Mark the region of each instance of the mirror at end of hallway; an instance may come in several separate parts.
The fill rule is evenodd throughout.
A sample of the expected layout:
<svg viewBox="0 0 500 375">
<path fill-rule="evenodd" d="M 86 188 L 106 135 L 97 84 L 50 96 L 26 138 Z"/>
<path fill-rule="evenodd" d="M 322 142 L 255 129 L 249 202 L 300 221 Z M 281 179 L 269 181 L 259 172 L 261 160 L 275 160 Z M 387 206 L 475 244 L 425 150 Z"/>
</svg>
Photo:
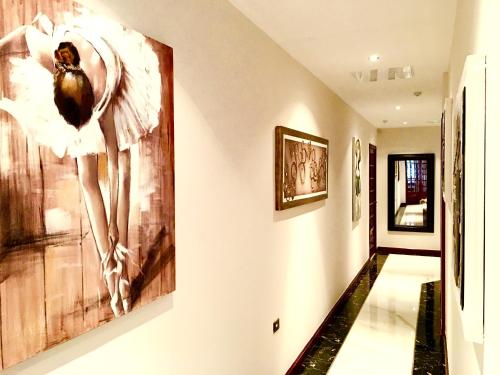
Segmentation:
<svg viewBox="0 0 500 375">
<path fill-rule="evenodd" d="M 431 233 L 434 232 L 434 154 L 398 154 L 388 156 L 388 230 L 393 231 L 427 232 Z"/>
</svg>

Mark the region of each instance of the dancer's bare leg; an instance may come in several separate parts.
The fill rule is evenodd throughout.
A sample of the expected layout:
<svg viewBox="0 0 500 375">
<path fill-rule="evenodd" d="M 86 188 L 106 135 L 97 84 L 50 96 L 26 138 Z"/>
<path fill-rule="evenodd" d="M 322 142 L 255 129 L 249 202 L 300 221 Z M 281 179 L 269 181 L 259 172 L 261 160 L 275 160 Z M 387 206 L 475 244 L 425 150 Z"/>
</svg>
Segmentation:
<svg viewBox="0 0 500 375">
<path fill-rule="evenodd" d="M 128 248 L 129 217 L 130 213 L 130 186 L 131 182 L 130 167 L 130 150 L 119 151 L 118 158 L 119 183 L 118 196 L 117 219 L 119 234 L 119 242 Z M 123 262 L 122 280 L 119 284 L 124 311 L 128 312 L 130 308 L 130 286 L 128 272 L 127 261 Z"/>
<path fill-rule="evenodd" d="M 93 234 L 101 260 L 104 259 L 108 251 L 107 228 L 107 221 L 104 203 L 102 197 L 101 191 L 98 182 L 98 176 L 97 155 L 86 155 L 77 158 L 78 174 Z"/>
<path fill-rule="evenodd" d="M 104 269 L 105 281 L 112 300 L 112 308 L 115 315 L 119 315 L 118 309 L 113 304 L 113 297 L 115 297 L 118 285 L 118 281 L 116 276 L 112 271 L 116 266 L 116 262 L 110 251 L 108 236 L 108 225 L 105 208 L 101 191 L 98 181 L 98 168 L 96 155 L 86 155 L 77 158 L 78 173 L 81 187 L 92 231 L 99 254 Z"/>
<path fill-rule="evenodd" d="M 119 151 L 117 141 L 115 125 L 113 115 L 113 105 L 111 104 L 106 111 L 100 121 L 101 128 L 103 132 L 105 140 L 108 159 L 108 170 L 110 197 L 110 218 L 109 227 L 110 245 L 114 248 L 118 242 L 122 245 L 128 247 L 128 234 L 130 203 L 130 155 L 129 151 Z M 130 284 L 128 278 L 128 272 L 127 261 L 124 254 L 117 251 L 118 260 L 121 266 L 119 276 L 119 286 L 120 294 L 124 311 L 128 312 L 130 308 Z"/>
<path fill-rule="evenodd" d="M 130 150 L 119 151 L 118 159 L 119 181 L 118 210 L 117 218 L 118 220 L 118 226 L 120 235 L 119 238 L 120 242 L 126 247 L 128 246 L 128 231 L 129 225 L 130 203 L 130 186 L 131 182 L 130 165 Z"/>
</svg>

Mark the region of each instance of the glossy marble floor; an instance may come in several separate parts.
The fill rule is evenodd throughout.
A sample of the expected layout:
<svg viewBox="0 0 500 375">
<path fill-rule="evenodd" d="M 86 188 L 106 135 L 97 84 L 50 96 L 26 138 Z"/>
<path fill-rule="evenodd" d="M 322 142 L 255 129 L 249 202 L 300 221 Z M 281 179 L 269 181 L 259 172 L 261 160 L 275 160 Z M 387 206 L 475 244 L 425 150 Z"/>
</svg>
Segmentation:
<svg viewBox="0 0 500 375">
<path fill-rule="evenodd" d="M 378 256 L 372 262 L 370 269 L 362 278 L 359 284 L 339 313 L 329 319 L 327 326 L 317 343 L 306 355 L 296 374 L 356 375 L 361 374 L 377 375 L 444 374 L 443 353 L 439 333 L 439 296 L 440 258 L 431 257 L 399 255 Z"/>
<path fill-rule="evenodd" d="M 390 255 L 385 264 L 345 341 L 328 372 L 329 375 L 373 374 L 395 375 L 412 374 L 417 321 L 422 284 L 432 281 L 439 280 L 440 267 L 439 258 L 431 257 L 400 255 Z"/>
<path fill-rule="evenodd" d="M 411 226 L 424 226 L 424 209 L 427 209 L 427 204 L 417 204 L 415 205 L 407 205 L 404 210 L 404 212 L 398 225 Z"/>
</svg>

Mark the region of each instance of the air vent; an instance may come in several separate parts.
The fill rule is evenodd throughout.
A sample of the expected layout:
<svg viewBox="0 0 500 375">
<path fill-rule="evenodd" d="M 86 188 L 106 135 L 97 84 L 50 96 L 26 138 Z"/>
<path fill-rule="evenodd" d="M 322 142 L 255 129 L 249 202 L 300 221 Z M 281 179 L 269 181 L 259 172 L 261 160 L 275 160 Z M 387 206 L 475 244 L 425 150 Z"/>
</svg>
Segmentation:
<svg viewBox="0 0 500 375">
<path fill-rule="evenodd" d="M 372 82 L 388 80 L 409 79 L 414 78 L 414 71 L 411 65 L 400 67 L 393 67 L 386 69 L 373 69 L 366 71 L 360 71 L 351 73 L 354 79 L 360 82 Z"/>
<path fill-rule="evenodd" d="M 389 80 L 402 79 L 410 79 L 414 77 L 413 67 L 410 65 L 402 67 L 389 68 L 388 73 L 388 78 Z"/>
</svg>

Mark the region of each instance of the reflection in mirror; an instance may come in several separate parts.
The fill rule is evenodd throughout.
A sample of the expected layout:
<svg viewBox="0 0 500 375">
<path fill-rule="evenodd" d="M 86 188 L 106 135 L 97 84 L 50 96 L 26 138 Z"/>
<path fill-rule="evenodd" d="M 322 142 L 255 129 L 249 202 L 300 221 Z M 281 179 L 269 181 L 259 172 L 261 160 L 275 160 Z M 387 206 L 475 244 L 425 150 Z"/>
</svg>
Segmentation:
<svg viewBox="0 0 500 375">
<path fill-rule="evenodd" d="M 427 221 L 427 160 L 395 160 L 395 225 L 418 226 L 423 227 Z"/>
<path fill-rule="evenodd" d="M 430 154 L 422 154 L 418 155 L 389 155 L 389 163 L 388 168 L 389 176 L 389 216 L 388 221 L 390 230 L 433 232 L 433 221 L 434 155 Z"/>
</svg>

